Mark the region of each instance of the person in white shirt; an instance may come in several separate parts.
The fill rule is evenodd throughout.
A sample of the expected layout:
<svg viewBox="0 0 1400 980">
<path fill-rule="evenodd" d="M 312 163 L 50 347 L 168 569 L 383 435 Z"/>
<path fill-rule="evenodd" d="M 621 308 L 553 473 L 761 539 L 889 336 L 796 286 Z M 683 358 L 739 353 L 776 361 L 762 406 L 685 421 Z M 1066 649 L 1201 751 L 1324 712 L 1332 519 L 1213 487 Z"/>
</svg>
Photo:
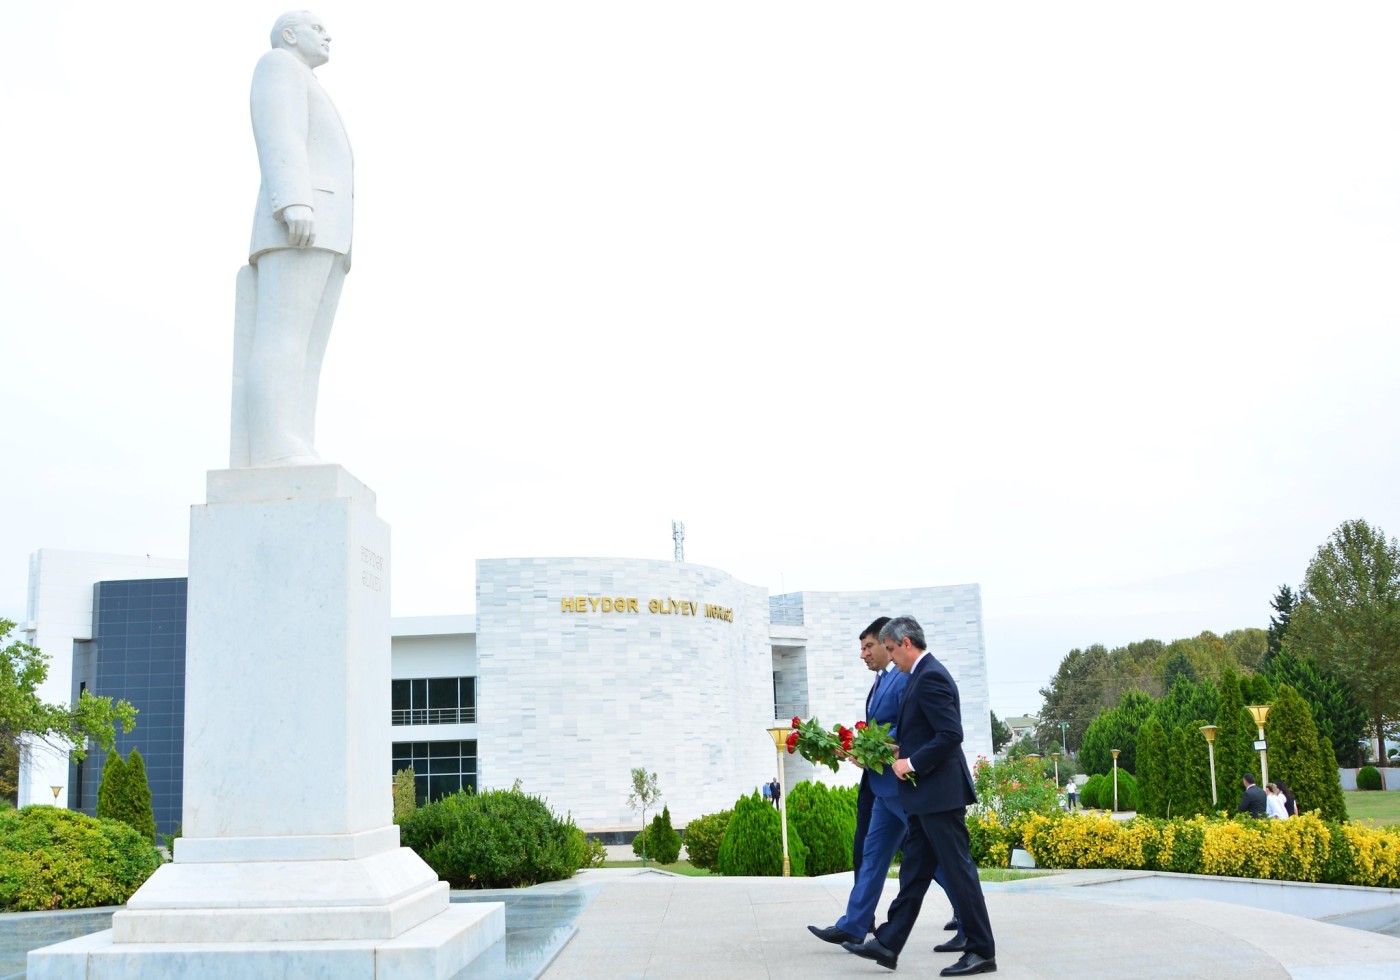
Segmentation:
<svg viewBox="0 0 1400 980">
<path fill-rule="evenodd" d="M 1271 782 L 1266 784 L 1267 800 L 1266 799 L 1268 817 L 1274 819 L 1288 819 L 1289 815 L 1286 808 L 1284 795 L 1276 783 Z"/>
</svg>

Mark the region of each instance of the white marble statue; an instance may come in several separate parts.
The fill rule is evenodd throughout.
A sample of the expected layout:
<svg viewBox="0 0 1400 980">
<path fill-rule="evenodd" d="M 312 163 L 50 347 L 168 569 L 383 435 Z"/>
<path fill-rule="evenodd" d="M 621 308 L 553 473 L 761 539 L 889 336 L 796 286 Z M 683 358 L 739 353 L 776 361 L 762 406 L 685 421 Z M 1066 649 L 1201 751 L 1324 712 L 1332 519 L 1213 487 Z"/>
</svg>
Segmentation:
<svg viewBox="0 0 1400 980">
<path fill-rule="evenodd" d="M 321 366 L 344 280 L 351 264 L 353 169 L 350 143 L 337 111 L 312 71 L 328 61 L 331 38 L 318 17 L 308 11 L 293 11 L 279 17 L 271 33 L 272 50 L 263 55 L 255 68 L 250 93 L 251 118 L 261 172 L 248 264 L 239 271 L 236 305 L 230 467 L 300 465 L 321 462 L 314 448 L 315 416 Z"/>
</svg>

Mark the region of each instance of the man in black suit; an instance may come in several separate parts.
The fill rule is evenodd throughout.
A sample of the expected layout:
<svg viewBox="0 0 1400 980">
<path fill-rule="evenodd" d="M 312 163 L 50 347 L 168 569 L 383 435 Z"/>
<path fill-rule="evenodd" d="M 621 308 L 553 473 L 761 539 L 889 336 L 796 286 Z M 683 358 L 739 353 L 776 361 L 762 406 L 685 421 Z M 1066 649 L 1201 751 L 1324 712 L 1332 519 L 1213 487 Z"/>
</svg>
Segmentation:
<svg viewBox="0 0 1400 980">
<path fill-rule="evenodd" d="M 1245 788 L 1237 812 L 1243 813 L 1247 812 L 1254 818 L 1264 819 L 1267 815 L 1267 794 L 1257 785 L 1251 774 L 1245 774 L 1242 779 Z"/>
<path fill-rule="evenodd" d="M 996 971 L 995 944 L 977 870 L 971 856 L 964 809 L 976 801 L 973 780 L 961 747 L 963 739 L 959 690 L 945 667 L 928 653 L 922 629 L 912 617 L 898 617 L 881 630 L 881 640 L 900 671 L 911 674 L 898 724 L 900 751 L 893 768 L 900 781 L 900 800 L 909 817 L 908 837 L 904 840 L 899 893 L 889 908 L 887 921 L 876 929 L 874 938 L 864 943 L 843 943 L 843 948 L 892 970 L 911 932 L 936 869 L 942 871 L 945 887 L 967 937 L 963 955 L 955 964 L 941 971 L 941 976 L 962 976 Z"/>
</svg>

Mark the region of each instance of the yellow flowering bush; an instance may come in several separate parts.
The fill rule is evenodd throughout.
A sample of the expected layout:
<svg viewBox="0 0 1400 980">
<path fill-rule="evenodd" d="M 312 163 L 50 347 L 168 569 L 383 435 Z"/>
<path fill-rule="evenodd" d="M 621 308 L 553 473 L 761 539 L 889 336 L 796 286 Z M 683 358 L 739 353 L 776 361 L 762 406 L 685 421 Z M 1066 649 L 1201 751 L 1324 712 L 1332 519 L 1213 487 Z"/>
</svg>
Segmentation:
<svg viewBox="0 0 1400 980">
<path fill-rule="evenodd" d="M 1342 832 L 1351 848 L 1353 874 L 1349 884 L 1391 888 L 1400 887 L 1400 836 L 1394 831 L 1349 823 L 1342 826 Z"/>
</svg>

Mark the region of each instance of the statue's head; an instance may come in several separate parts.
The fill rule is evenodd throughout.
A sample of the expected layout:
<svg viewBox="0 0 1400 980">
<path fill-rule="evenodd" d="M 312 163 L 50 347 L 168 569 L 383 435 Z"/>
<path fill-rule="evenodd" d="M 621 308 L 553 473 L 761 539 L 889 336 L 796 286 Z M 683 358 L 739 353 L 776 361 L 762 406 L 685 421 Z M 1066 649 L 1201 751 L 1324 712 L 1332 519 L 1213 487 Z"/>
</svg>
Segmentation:
<svg viewBox="0 0 1400 980">
<path fill-rule="evenodd" d="M 329 46 L 331 38 L 318 16 L 307 10 L 286 12 L 278 18 L 269 37 L 273 48 L 285 48 L 310 67 L 315 68 L 329 61 Z"/>
</svg>

